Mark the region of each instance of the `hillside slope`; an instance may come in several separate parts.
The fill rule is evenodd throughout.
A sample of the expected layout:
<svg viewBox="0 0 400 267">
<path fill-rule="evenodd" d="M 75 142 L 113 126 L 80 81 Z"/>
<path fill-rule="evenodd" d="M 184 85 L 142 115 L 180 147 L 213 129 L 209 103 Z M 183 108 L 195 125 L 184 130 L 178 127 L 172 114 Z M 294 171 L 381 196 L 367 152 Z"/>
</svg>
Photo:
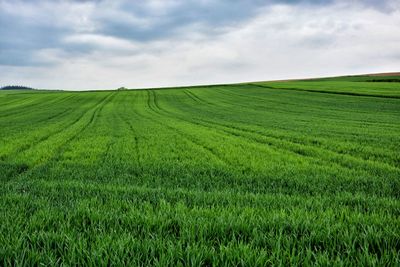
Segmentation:
<svg viewBox="0 0 400 267">
<path fill-rule="evenodd" d="M 329 80 L 319 81 L 272 82 L 186 89 L 90 92 L 0 92 L 0 266 L 18 262 L 27 265 L 39 264 L 100 265 L 105 262 L 123 265 L 234 265 L 263 266 L 272 264 L 293 265 L 396 265 L 400 263 L 400 200 L 400 89 L 398 84 Z"/>
</svg>

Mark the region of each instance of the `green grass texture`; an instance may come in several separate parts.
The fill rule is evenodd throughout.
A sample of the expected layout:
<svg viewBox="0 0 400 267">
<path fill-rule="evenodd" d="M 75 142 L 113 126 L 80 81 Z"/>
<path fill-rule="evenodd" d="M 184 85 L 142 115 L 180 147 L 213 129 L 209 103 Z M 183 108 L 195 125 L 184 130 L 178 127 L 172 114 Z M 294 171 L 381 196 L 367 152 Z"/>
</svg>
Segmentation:
<svg viewBox="0 0 400 267">
<path fill-rule="evenodd" d="M 400 266 L 400 82 L 372 82 L 360 77 L 300 81 L 270 82 L 163 89 L 83 92 L 49 91 L 0 91 L 0 266 L 6 266 L 83 266 L 308 266 Z"/>
</svg>

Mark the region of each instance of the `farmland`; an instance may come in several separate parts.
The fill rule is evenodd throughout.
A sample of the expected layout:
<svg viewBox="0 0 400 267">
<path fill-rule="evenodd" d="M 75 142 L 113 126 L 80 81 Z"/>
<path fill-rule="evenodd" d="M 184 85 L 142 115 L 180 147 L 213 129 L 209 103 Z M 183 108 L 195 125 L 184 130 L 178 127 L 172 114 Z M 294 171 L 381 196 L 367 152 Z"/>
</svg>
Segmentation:
<svg viewBox="0 0 400 267">
<path fill-rule="evenodd" d="M 384 81 L 385 77 L 352 77 L 301 81 L 271 82 L 166 89 L 82 92 L 6 90 L 0 93 L 0 265 L 109 265 L 206 265 L 280 266 L 317 264 L 324 265 L 399 265 L 400 258 L 400 83 Z"/>
</svg>

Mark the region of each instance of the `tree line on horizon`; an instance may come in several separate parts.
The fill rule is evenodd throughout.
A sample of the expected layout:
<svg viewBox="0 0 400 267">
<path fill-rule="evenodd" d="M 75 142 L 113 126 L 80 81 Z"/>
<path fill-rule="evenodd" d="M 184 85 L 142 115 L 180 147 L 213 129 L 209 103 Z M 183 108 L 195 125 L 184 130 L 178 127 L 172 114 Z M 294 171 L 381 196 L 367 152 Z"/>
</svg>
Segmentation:
<svg viewBox="0 0 400 267">
<path fill-rule="evenodd" d="M 29 87 L 25 86 L 15 85 L 6 85 L 8 86 L 4 86 L 0 88 L 0 90 L 34 90 L 34 88 Z"/>
</svg>

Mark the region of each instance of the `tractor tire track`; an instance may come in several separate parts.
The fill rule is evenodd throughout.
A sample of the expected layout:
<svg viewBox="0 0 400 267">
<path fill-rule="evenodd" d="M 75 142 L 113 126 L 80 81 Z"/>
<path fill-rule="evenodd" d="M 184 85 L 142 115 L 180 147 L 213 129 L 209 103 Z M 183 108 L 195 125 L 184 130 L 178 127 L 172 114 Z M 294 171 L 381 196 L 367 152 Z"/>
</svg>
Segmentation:
<svg viewBox="0 0 400 267">
<path fill-rule="evenodd" d="M 44 118 L 35 122 L 35 123 L 46 122 L 53 119 L 58 118 L 65 114 L 66 114 L 71 111 L 74 110 L 74 107 L 69 107 L 71 108 L 68 108 L 58 113 L 52 115 L 46 118 Z M 68 101 L 74 99 L 72 98 L 76 98 L 76 95 L 71 95 L 68 99 Z M 65 102 L 64 100 L 63 102 Z"/>
<path fill-rule="evenodd" d="M 65 141 L 55 149 L 52 156 L 47 159 L 45 163 L 39 164 L 33 164 L 33 166 L 29 167 L 25 170 L 17 175 L 16 179 L 27 177 L 35 171 L 45 168 L 53 161 L 57 161 L 57 160 L 62 154 L 67 146 L 90 126 L 95 120 L 99 113 L 107 103 L 111 100 L 115 94 L 114 92 L 107 95 L 102 99 L 92 108 L 86 112 L 75 121 L 74 125 L 80 121 L 81 121 L 83 117 L 91 112 L 92 113 L 87 123 L 86 123 L 78 130 L 69 137 L 65 139 Z"/>
<path fill-rule="evenodd" d="M 84 112 L 74 120 L 72 121 L 64 127 L 59 128 L 58 130 L 52 131 L 51 131 L 47 134 L 26 145 L 20 147 L 11 152 L 7 155 L 3 155 L 3 156 L 10 157 L 15 157 L 27 151 L 45 141 L 58 134 L 67 130 L 72 127 L 81 120 L 81 118 L 85 116 L 91 109 L 97 105 L 96 103 L 95 105 L 88 110 L 88 111 Z"/>
<path fill-rule="evenodd" d="M 74 107 L 70 107 L 70 108 L 65 109 L 57 113 L 53 114 L 52 113 L 49 117 L 45 117 L 37 121 L 34 121 L 34 124 L 37 125 L 37 124 L 42 122 L 46 122 L 46 124 L 52 120 L 56 118 L 62 117 L 64 115 L 73 110 L 74 110 Z M 76 95 L 71 95 L 71 96 L 67 98 L 69 98 L 68 100 L 71 100 L 70 98 L 76 98 Z M 66 100 L 57 104 L 60 104 L 66 102 L 67 100 L 68 99 L 64 99 Z M 31 123 L 33 123 L 32 120 Z M 80 98 L 79 100 L 81 100 Z"/>
<path fill-rule="evenodd" d="M 290 152 L 298 156 L 312 158 L 315 160 L 321 160 L 328 163 L 332 163 L 333 158 L 333 162 L 342 167 L 349 170 L 354 169 L 353 163 L 357 165 L 363 169 L 368 170 L 370 164 L 363 159 L 347 154 L 338 153 L 334 151 L 324 149 L 321 147 L 317 147 L 322 150 L 326 150 L 322 154 L 330 153 L 333 154 L 330 158 L 323 157 L 311 147 L 306 146 L 303 144 L 296 143 L 292 141 L 286 140 L 271 136 L 261 134 L 257 132 L 237 127 L 231 129 L 231 131 L 221 128 L 222 127 L 231 128 L 228 126 L 211 121 L 207 121 L 197 118 L 198 122 L 195 122 L 184 118 L 175 113 L 172 113 L 164 109 L 160 108 L 157 103 L 157 107 L 171 118 L 179 119 L 186 122 L 215 130 L 218 126 L 218 130 L 228 135 L 243 138 L 247 140 L 272 147 L 277 151 Z M 260 135 L 270 140 L 260 140 L 260 138 L 252 137 L 242 134 L 234 132 L 235 130 L 251 134 L 256 134 Z M 386 163 L 376 162 L 380 164 L 385 164 L 393 170 L 395 171 L 399 171 L 399 169 Z M 348 157 L 350 162 L 346 163 L 341 161 L 342 156 Z M 207 123 L 212 125 L 213 126 L 207 125 Z M 282 142 L 285 146 L 282 147 Z M 294 148 L 289 146 L 296 146 Z M 201 123 L 198 121 L 204 121 Z M 385 172 L 386 170 L 381 171 Z"/>
<path fill-rule="evenodd" d="M 138 168 L 141 169 L 142 164 L 141 162 L 141 158 L 139 146 L 139 138 L 137 132 L 134 127 L 130 120 L 124 116 L 120 116 L 123 120 L 128 126 L 130 130 L 133 135 L 134 139 L 134 146 L 136 157 L 135 157 Z M 124 103 L 124 110 L 129 110 L 129 109 L 125 100 Z M 140 115 L 138 114 L 132 108 L 132 112 L 133 110 L 135 114 Z M 124 112 L 123 114 L 125 114 Z"/>
<path fill-rule="evenodd" d="M 257 84 L 251 83 L 247 84 L 255 87 L 266 88 L 276 90 L 285 90 L 298 91 L 314 93 L 333 94 L 343 95 L 356 97 L 359 96 L 366 97 L 385 98 L 400 99 L 400 96 L 392 95 L 376 95 L 364 93 L 348 92 L 330 91 L 318 90 L 308 89 L 294 88 L 296 87 L 290 88 L 278 88 L 270 86 Z"/>
<path fill-rule="evenodd" d="M 223 127 L 231 128 L 234 130 L 238 130 L 246 133 L 259 135 L 265 138 L 269 138 L 274 139 L 275 142 L 286 142 L 290 145 L 294 145 L 301 146 L 296 149 L 291 149 L 292 152 L 299 155 L 304 156 L 304 149 L 313 149 L 317 148 L 325 151 L 326 152 L 335 154 L 335 156 L 339 158 L 339 157 L 344 156 L 353 158 L 353 160 L 359 160 L 364 162 L 364 164 L 369 164 L 364 161 L 372 161 L 372 160 L 368 158 L 364 158 L 354 154 L 340 152 L 320 145 L 316 146 L 315 143 L 308 141 L 306 143 L 298 141 L 292 139 L 288 140 L 288 137 L 282 136 L 276 136 L 259 131 L 246 129 L 241 127 L 235 126 L 237 127 L 232 127 L 229 125 L 218 123 L 214 121 L 209 121 L 197 118 L 197 120 L 214 125 L 219 125 Z M 374 163 L 382 164 L 386 165 L 391 168 L 398 169 L 395 165 L 387 162 L 373 161 Z M 322 159 L 321 155 L 316 155 L 315 158 Z M 173 116 L 180 116 L 174 112 L 173 114 L 169 113 Z M 268 145 L 274 145 L 270 142 L 267 142 Z M 249 139 L 249 137 L 246 138 Z"/>
<path fill-rule="evenodd" d="M 224 89 L 220 90 L 215 90 L 215 92 L 228 96 L 240 97 L 243 99 L 251 100 L 250 99 L 256 100 L 259 103 L 263 103 L 270 102 L 275 103 L 281 106 L 289 106 L 295 107 L 298 111 L 290 111 L 287 109 L 280 109 L 281 112 L 284 113 L 298 114 L 299 110 L 299 105 L 295 104 L 302 97 L 296 97 L 292 94 L 290 101 L 283 102 L 281 101 L 273 100 L 269 97 L 270 98 L 265 98 L 260 96 L 241 94 L 236 90 L 229 90 Z M 331 118 L 329 119 L 340 120 L 335 116 L 331 116 L 338 111 L 354 114 L 355 110 L 347 110 L 329 107 L 325 109 L 325 112 L 329 112 L 329 117 L 327 113 L 324 114 L 324 118 Z M 319 111 L 313 104 L 307 104 L 303 102 L 301 106 L 302 109 L 308 112 L 310 117 Z M 248 105 L 238 104 L 235 102 L 230 104 L 241 106 L 246 109 L 256 111 L 260 111 L 255 109 L 250 109 Z M 367 112 L 357 111 L 358 114 L 363 114 Z M 262 106 L 256 106 L 252 105 L 252 107 L 264 107 Z M 274 110 L 278 110 L 275 105 Z M 264 87 L 264 89 L 269 89 L 268 87 Z M 321 116 L 317 116 L 318 119 Z M 348 119 L 344 120 L 348 122 Z M 273 91 L 275 89 L 270 89 Z M 289 99 L 286 97 L 287 101 Z M 229 102 L 223 101 L 227 103 Z"/>
<path fill-rule="evenodd" d="M 38 108 L 39 105 L 39 107 L 43 106 L 47 106 L 61 103 L 65 101 L 65 99 L 69 98 L 70 96 L 71 95 L 67 95 L 62 97 L 54 97 L 49 101 L 44 100 L 52 97 L 49 95 L 45 97 L 43 98 L 45 99 L 40 99 L 40 100 L 30 105 L 27 105 L 23 106 L 19 105 L 11 109 L 14 112 L 2 112 L 0 115 L 1 118 L 5 118 L 16 114 L 19 116 L 32 112 L 32 107 Z"/>
<path fill-rule="evenodd" d="M 214 104 L 199 97 L 195 94 L 189 90 L 185 89 L 184 92 L 188 97 L 199 103 L 203 103 L 211 106 L 216 106 L 216 104 Z"/>
<path fill-rule="evenodd" d="M 231 165 L 227 159 L 220 155 L 215 151 L 211 148 L 203 144 L 194 138 L 190 135 L 182 131 L 177 128 L 161 122 L 152 118 L 146 117 L 146 118 L 155 122 L 177 133 L 191 143 L 212 155 L 214 158 L 223 163 L 226 165 Z M 160 113 L 157 109 L 161 110 L 156 99 L 155 98 L 155 93 L 150 90 L 148 90 L 148 106 L 150 110 L 151 110 L 158 115 L 165 118 L 165 114 Z"/>
</svg>

